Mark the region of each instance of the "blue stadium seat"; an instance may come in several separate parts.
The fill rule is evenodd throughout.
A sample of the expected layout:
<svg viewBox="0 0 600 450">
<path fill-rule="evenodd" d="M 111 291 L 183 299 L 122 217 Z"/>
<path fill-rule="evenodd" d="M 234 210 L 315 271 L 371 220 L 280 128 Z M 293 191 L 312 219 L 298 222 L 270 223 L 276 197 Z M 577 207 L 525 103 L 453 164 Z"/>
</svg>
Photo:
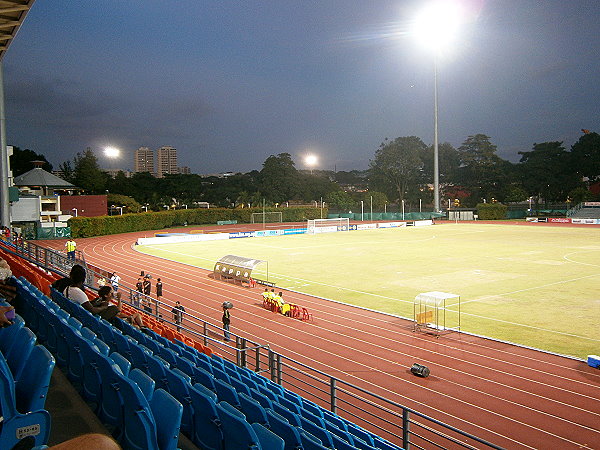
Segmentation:
<svg viewBox="0 0 600 450">
<path fill-rule="evenodd" d="M 264 408 L 268 408 L 273 409 L 273 403 L 271 399 L 265 395 L 258 391 L 252 388 L 250 389 L 251 395 L 251 397 L 259 402 L 263 407 Z"/>
<path fill-rule="evenodd" d="M 184 373 L 193 378 L 194 377 L 194 373 L 195 363 L 194 363 L 187 358 L 183 356 L 180 356 L 176 357 L 176 368 L 180 370 Z"/>
<path fill-rule="evenodd" d="M 271 390 L 259 384 L 258 387 L 258 391 L 269 398 L 271 401 L 275 402 L 279 402 L 279 396 L 276 394 Z"/>
<path fill-rule="evenodd" d="M 190 393 L 194 414 L 193 434 L 191 438 L 195 445 L 203 449 L 214 450 L 221 450 L 223 439 L 221 424 L 216 407 L 217 399 L 215 394 L 209 391 L 201 385 L 197 384 L 190 388 Z"/>
<path fill-rule="evenodd" d="M 230 382 L 230 378 L 228 374 L 226 373 L 224 369 L 217 367 L 213 366 L 213 374 L 215 378 L 225 382 L 229 384 Z"/>
<path fill-rule="evenodd" d="M 145 372 L 149 371 L 148 370 L 148 359 L 152 354 L 152 352 L 140 343 L 135 343 L 131 340 L 130 340 L 128 348 L 129 348 L 129 356 L 128 358 L 131 362 L 133 367 L 140 369 Z M 126 339 L 128 339 L 134 339 L 129 336 L 126 336 Z M 117 342 L 118 342 L 120 338 L 117 338 Z M 122 355 L 126 357 L 128 355 Z"/>
<path fill-rule="evenodd" d="M 238 393 L 244 393 L 250 396 L 250 387 L 243 381 L 238 380 L 237 378 L 230 378 L 231 383 L 230 383 L 232 387 L 234 387 Z"/>
<path fill-rule="evenodd" d="M 132 369 L 127 377 L 136 383 L 141 391 L 145 398 L 150 402 L 153 396 L 155 389 L 155 383 L 153 379 L 139 369 Z"/>
<path fill-rule="evenodd" d="M 323 408 L 313 402 L 306 399 L 303 399 L 302 405 L 302 409 L 309 412 L 310 413 L 319 417 L 322 418 L 324 417 Z"/>
<path fill-rule="evenodd" d="M 233 387 L 227 383 L 219 379 L 215 379 L 214 381 L 217 395 L 220 401 L 224 401 L 228 403 L 236 408 L 240 408 L 240 402 L 237 393 Z"/>
<path fill-rule="evenodd" d="M 279 403 L 273 403 L 273 411 L 277 413 L 286 419 L 291 425 L 300 427 L 301 423 L 300 414 L 290 410 L 281 404 Z"/>
<path fill-rule="evenodd" d="M 321 440 L 322 444 L 326 447 L 334 448 L 334 444 L 331 435 L 325 428 L 325 426 L 322 420 L 320 422 L 316 423 L 310 420 L 303 416 L 301 416 L 302 429 L 313 435 Z"/>
<path fill-rule="evenodd" d="M 176 450 L 178 444 L 180 427 L 183 410 L 183 406 L 172 396 L 162 389 L 157 389 L 154 393 L 150 405 L 156 424 L 157 439 L 160 450 Z"/>
<path fill-rule="evenodd" d="M 129 376 L 129 372 L 131 371 L 132 365 L 130 361 L 117 352 L 112 352 L 109 356 L 110 359 L 119 367 L 121 371 L 125 376 Z"/>
<path fill-rule="evenodd" d="M 34 333 L 27 327 L 21 327 L 14 336 L 15 342 L 4 355 L 11 370 L 12 375 L 16 379 L 18 379 L 35 345 L 36 337 Z"/>
<path fill-rule="evenodd" d="M 283 439 L 273 433 L 265 427 L 258 423 L 254 423 L 250 425 L 255 432 L 260 443 L 262 449 L 277 450 L 283 450 L 285 443 Z"/>
<path fill-rule="evenodd" d="M 45 347 L 41 345 L 37 345 L 31 351 L 21 375 L 15 382 L 16 401 L 17 410 L 21 412 L 44 409 L 51 376 L 55 366 L 55 359 Z"/>
<path fill-rule="evenodd" d="M 212 374 L 202 368 L 198 367 L 194 367 L 194 376 L 191 378 L 194 380 L 194 384 L 199 383 L 211 391 L 216 392 L 216 389 L 214 383 L 215 378 Z"/>
<path fill-rule="evenodd" d="M 166 375 L 166 371 L 169 370 L 168 364 L 165 360 L 164 364 L 162 359 L 154 355 L 149 355 L 147 359 L 147 374 L 155 381 L 156 385 L 156 389 L 161 388 L 167 390 L 168 386 Z"/>
<path fill-rule="evenodd" d="M 0 442 L 3 448 L 12 448 L 18 445 L 20 441 L 30 440 L 26 448 L 37 446 L 45 445 L 48 441 L 50 430 L 50 416 L 48 412 L 44 410 L 29 410 L 21 413 L 17 410 L 16 401 L 16 394 L 14 381 L 4 357 L 0 354 L 0 415 L 2 418 L 2 423 L 0 427 Z M 33 433 L 22 436 L 22 430 L 40 430 L 37 434 Z"/>
<path fill-rule="evenodd" d="M 375 444 L 372 433 L 371 433 L 359 426 L 350 422 L 346 421 L 346 427 L 349 433 L 365 442 L 370 445 L 374 446 Z"/>
<path fill-rule="evenodd" d="M 269 428 L 269 423 L 266 411 L 261 404 L 250 396 L 245 394 L 242 392 L 238 392 L 238 396 L 240 403 L 240 410 L 244 413 L 249 423 L 259 423 Z"/>
<path fill-rule="evenodd" d="M 190 377 L 177 369 L 166 370 L 166 378 L 168 387 L 167 391 L 183 405 L 183 413 L 181 421 L 181 431 L 188 437 L 193 435 L 193 412 L 191 397 L 189 391 L 191 387 L 190 381 Z"/>
<path fill-rule="evenodd" d="M 288 422 L 289 421 L 272 410 L 267 410 L 267 415 L 270 426 L 270 430 L 280 437 L 285 441 L 285 450 L 294 450 L 302 447 L 302 441 L 298 430 Z"/>
<path fill-rule="evenodd" d="M 300 434 L 302 441 L 302 446 L 303 450 L 323 450 L 328 448 L 323 446 L 321 441 L 318 438 L 302 429 L 300 429 Z"/>
<path fill-rule="evenodd" d="M 278 401 L 280 405 L 286 408 L 292 412 L 301 415 L 301 408 L 302 408 L 299 404 L 289 400 L 287 398 L 279 397 Z"/>
<path fill-rule="evenodd" d="M 246 420 L 244 415 L 226 402 L 219 402 L 216 407 L 223 428 L 224 444 L 224 450 L 257 449 L 263 448 L 255 431 Z"/>
</svg>

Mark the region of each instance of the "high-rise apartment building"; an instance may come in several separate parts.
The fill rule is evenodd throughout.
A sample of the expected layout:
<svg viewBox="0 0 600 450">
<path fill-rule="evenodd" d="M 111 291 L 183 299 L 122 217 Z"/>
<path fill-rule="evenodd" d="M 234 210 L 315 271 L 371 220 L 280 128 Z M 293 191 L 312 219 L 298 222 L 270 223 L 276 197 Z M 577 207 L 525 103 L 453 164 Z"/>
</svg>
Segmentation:
<svg viewBox="0 0 600 450">
<path fill-rule="evenodd" d="M 154 151 L 147 147 L 141 147 L 135 151 L 134 162 L 134 172 L 149 172 L 154 175 Z"/>
<path fill-rule="evenodd" d="M 170 146 L 162 146 L 157 151 L 157 165 L 156 176 L 159 178 L 166 174 L 178 174 L 177 155 L 177 150 Z"/>
</svg>

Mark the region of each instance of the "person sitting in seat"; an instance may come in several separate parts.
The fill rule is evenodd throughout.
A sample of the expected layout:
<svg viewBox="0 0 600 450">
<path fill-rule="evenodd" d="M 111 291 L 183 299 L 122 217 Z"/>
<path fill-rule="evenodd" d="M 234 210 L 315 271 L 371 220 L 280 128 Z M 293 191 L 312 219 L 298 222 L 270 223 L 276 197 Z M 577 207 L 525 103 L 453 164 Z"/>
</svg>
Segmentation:
<svg viewBox="0 0 600 450">
<path fill-rule="evenodd" d="M 280 293 L 276 295 L 274 299 L 277 305 L 278 311 L 283 314 L 283 308 L 285 304 L 285 300 L 284 302 L 282 295 L 282 292 L 278 292 Z"/>
<path fill-rule="evenodd" d="M 144 325 L 140 314 L 136 313 L 129 315 L 123 312 L 122 313 L 121 297 L 120 293 L 117 293 L 116 298 L 118 312 L 116 316 L 126 321 L 132 325 L 138 328 L 142 328 Z M 110 305 L 115 299 L 114 291 L 111 286 L 106 285 L 100 288 L 98 292 L 99 296 L 98 298 L 92 301 L 92 304 L 96 306 Z"/>
<path fill-rule="evenodd" d="M 71 270 L 69 278 L 70 278 L 70 284 L 64 289 L 63 294 L 69 299 L 80 305 L 85 309 L 94 315 L 98 315 L 104 319 L 109 320 L 116 316 L 119 312 L 116 306 L 107 304 L 108 303 L 95 306 L 90 302 L 83 290 L 83 286 L 86 278 L 86 272 L 85 268 L 79 265 L 74 265 Z"/>
</svg>

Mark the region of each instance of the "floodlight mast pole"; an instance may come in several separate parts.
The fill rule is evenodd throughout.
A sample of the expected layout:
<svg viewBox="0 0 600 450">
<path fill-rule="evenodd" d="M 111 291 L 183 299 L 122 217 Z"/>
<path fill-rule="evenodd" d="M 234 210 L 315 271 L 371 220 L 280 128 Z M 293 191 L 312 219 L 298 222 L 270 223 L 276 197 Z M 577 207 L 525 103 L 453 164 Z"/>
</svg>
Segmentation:
<svg viewBox="0 0 600 450">
<path fill-rule="evenodd" d="M 438 62 L 438 53 L 437 49 L 434 53 L 434 150 L 434 212 L 441 212 L 439 190 L 439 157 L 438 134 Z"/>
</svg>

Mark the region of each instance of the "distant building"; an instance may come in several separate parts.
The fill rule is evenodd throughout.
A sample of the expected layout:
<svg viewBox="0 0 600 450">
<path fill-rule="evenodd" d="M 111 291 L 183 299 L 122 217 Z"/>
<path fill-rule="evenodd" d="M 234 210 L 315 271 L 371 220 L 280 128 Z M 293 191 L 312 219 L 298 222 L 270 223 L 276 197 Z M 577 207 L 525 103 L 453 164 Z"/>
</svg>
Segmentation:
<svg viewBox="0 0 600 450">
<path fill-rule="evenodd" d="M 123 172 L 123 173 L 126 178 L 130 178 L 132 176 L 132 172 L 128 170 L 118 169 L 102 169 L 102 171 L 108 174 L 111 178 L 115 178 L 118 174 L 119 172 Z"/>
<path fill-rule="evenodd" d="M 156 177 L 161 178 L 166 174 L 175 174 L 179 173 L 178 169 L 177 160 L 177 150 L 170 146 L 162 146 L 157 151 L 157 164 Z"/>
<path fill-rule="evenodd" d="M 134 172 L 148 172 L 154 175 L 155 174 L 154 163 L 154 151 L 147 147 L 140 147 L 135 151 L 134 162 Z"/>
<path fill-rule="evenodd" d="M 181 166 L 183 167 L 179 167 L 179 174 L 191 174 L 191 171 L 190 167 L 186 166 Z"/>
</svg>

